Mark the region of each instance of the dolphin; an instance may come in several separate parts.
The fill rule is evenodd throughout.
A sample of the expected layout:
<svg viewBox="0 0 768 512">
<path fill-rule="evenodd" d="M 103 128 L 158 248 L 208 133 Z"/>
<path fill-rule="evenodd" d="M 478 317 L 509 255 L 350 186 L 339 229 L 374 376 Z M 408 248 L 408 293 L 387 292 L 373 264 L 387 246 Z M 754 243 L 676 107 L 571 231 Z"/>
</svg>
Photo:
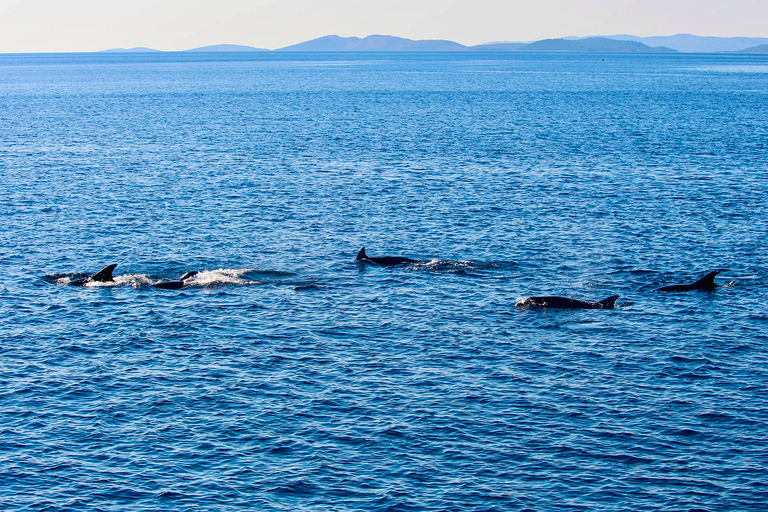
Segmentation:
<svg viewBox="0 0 768 512">
<path fill-rule="evenodd" d="M 616 301 L 620 295 L 614 295 L 600 301 L 594 302 L 556 296 L 549 296 L 529 297 L 522 300 L 516 304 L 516 307 L 521 308 L 531 307 L 536 308 L 577 309 L 613 309 Z"/>
<path fill-rule="evenodd" d="M 104 268 L 98 272 L 87 277 L 75 280 L 68 283 L 73 286 L 85 286 L 91 282 L 114 282 L 113 276 L 113 272 L 117 265 L 118 264 L 111 264 Z"/>
<path fill-rule="evenodd" d="M 665 286 L 657 289 L 656 291 L 667 292 L 689 291 L 694 290 L 713 291 L 717 286 L 714 281 L 715 276 L 721 272 L 717 270 L 710 272 L 695 282 L 690 284 L 681 284 Z"/>
<path fill-rule="evenodd" d="M 199 272 L 197 271 L 192 271 L 186 273 L 177 280 L 164 281 L 151 285 L 153 287 L 163 289 L 180 289 L 184 287 L 186 281 L 195 277 Z"/>
<path fill-rule="evenodd" d="M 381 257 L 368 257 L 365 251 L 365 247 L 362 247 L 357 255 L 355 261 L 358 262 L 371 263 L 383 266 L 393 266 L 412 263 L 417 263 L 421 260 L 416 260 L 404 257 L 387 256 Z"/>
</svg>

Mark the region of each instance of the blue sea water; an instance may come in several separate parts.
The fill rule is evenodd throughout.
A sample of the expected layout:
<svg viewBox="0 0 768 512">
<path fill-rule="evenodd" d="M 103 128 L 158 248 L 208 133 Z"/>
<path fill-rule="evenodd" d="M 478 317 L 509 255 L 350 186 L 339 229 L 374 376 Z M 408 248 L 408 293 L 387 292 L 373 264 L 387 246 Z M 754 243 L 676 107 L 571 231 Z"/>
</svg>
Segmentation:
<svg viewBox="0 0 768 512">
<path fill-rule="evenodd" d="M 181 54 L 0 55 L 0 509 L 62 511 L 337 511 L 764 510 L 768 504 L 768 223 L 768 57 L 739 55 L 439 54 Z M 514 307 L 524 296 L 556 294 L 593 301 L 620 294 L 614 310 L 533 310 Z M 722 269 L 715 292 L 659 293 L 658 286 L 691 281 L 713 269 Z M 424 262 L 387 268 L 353 263 L 362 245 L 371 256 L 404 255 Z M 116 262 L 115 284 L 75 288 L 68 281 Z M 201 271 L 183 290 L 159 290 L 148 285 L 193 270 Z"/>
</svg>

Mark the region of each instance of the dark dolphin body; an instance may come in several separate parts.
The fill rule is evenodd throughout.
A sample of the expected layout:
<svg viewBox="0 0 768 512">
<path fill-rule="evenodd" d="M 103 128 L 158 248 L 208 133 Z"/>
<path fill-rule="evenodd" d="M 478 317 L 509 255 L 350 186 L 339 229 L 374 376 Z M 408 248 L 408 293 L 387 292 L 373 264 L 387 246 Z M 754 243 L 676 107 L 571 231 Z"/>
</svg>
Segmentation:
<svg viewBox="0 0 768 512">
<path fill-rule="evenodd" d="M 186 273 L 177 280 L 165 281 L 154 284 L 152 287 L 163 289 L 180 289 L 184 287 L 186 281 L 194 277 L 199 273 L 196 271 Z"/>
<path fill-rule="evenodd" d="M 575 309 L 613 309 L 616 301 L 620 295 L 614 295 L 603 300 L 595 302 L 578 300 L 564 297 L 552 296 L 528 297 L 517 303 L 515 307 L 524 308 L 530 307 L 537 308 Z"/>
<path fill-rule="evenodd" d="M 386 257 L 368 257 L 365 252 L 365 247 L 360 249 L 360 250 L 356 258 L 355 262 L 362 262 L 371 263 L 383 266 L 393 266 L 412 263 L 417 263 L 421 260 L 416 260 L 408 258 L 402 257 L 384 256 Z"/>
<path fill-rule="evenodd" d="M 721 272 L 719 271 L 713 271 L 707 274 L 695 282 L 690 284 L 682 284 L 666 286 L 657 289 L 656 291 L 668 292 L 689 291 L 694 290 L 713 291 L 717 286 L 714 281 L 715 276 Z"/>
<path fill-rule="evenodd" d="M 68 283 L 73 286 L 85 286 L 91 282 L 114 282 L 113 276 L 113 272 L 117 265 L 118 264 L 111 264 L 98 272 L 87 277 L 75 280 Z"/>
</svg>

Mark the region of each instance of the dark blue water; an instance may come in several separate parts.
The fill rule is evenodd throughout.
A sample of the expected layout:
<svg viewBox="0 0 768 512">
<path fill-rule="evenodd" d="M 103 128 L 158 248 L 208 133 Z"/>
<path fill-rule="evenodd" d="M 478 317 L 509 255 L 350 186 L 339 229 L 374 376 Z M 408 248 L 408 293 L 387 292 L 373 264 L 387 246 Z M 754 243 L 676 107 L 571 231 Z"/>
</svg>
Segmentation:
<svg viewBox="0 0 768 512">
<path fill-rule="evenodd" d="M 336 510 L 345 511 L 764 510 L 768 503 L 768 257 L 768 57 L 700 55 L 426 54 L 270 55 L 3 55 L 0 64 L 0 509 L 61 511 Z M 616 310 L 528 310 L 514 308 L 521 297 L 552 294 L 597 301 L 615 293 L 621 295 Z M 689 281 L 720 268 L 715 292 L 659 293 L 659 286 Z M 361 245 L 373 256 L 404 255 L 424 262 L 388 268 L 354 264 Z M 75 288 L 67 282 L 116 262 L 115 283 Z M 161 290 L 149 286 L 192 270 L 202 271 L 183 290 Z"/>
</svg>

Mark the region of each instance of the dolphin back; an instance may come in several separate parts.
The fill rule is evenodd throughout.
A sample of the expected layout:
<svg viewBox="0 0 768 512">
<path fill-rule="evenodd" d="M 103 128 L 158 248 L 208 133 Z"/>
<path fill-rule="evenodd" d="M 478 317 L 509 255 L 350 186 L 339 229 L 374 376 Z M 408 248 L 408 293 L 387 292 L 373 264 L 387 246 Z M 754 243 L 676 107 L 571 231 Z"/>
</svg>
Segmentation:
<svg viewBox="0 0 768 512">
<path fill-rule="evenodd" d="M 517 303 L 515 307 L 522 308 L 543 308 L 566 309 L 613 309 L 616 301 L 620 295 L 615 295 L 598 302 L 585 301 L 566 297 L 552 296 L 541 296 L 529 297 Z"/>
<path fill-rule="evenodd" d="M 692 284 L 682 284 L 666 286 L 657 289 L 657 291 L 666 292 L 673 292 L 697 290 L 701 290 L 710 291 L 714 290 L 717 286 L 714 281 L 715 276 L 721 272 L 719 271 L 713 271 L 707 274 Z"/>
<path fill-rule="evenodd" d="M 362 247 L 358 253 L 355 260 L 357 262 L 364 262 L 371 263 L 383 266 L 393 266 L 412 263 L 418 263 L 419 260 L 398 256 L 368 257 L 365 251 L 365 247 Z"/>
<path fill-rule="evenodd" d="M 162 289 L 180 289 L 184 287 L 184 281 L 180 280 L 174 280 L 172 281 L 165 281 L 152 285 L 152 287 Z"/>
</svg>

